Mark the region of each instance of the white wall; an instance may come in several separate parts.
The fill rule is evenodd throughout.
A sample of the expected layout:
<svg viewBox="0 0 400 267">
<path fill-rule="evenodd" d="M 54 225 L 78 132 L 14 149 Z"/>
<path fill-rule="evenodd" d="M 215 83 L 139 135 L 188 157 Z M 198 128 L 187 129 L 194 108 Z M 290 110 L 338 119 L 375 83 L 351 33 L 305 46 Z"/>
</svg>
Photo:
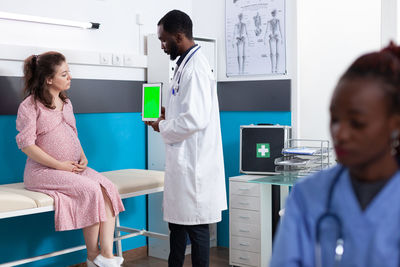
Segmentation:
<svg viewBox="0 0 400 267">
<path fill-rule="evenodd" d="M 286 17 L 287 61 L 288 75 L 282 76 L 226 77 L 225 58 L 225 0 L 205 0 L 201 1 L 193 1 L 193 18 L 195 35 L 199 36 L 204 35 L 218 39 L 218 81 L 247 80 L 286 79 L 292 79 L 292 124 L 294 128 L 294 136 L 302 138 L 329 139 L 329 103 L 332 92 L 339 77 L 353 60 L 358 56 L 368 51 L 379 49 L 381 37 L 381 0 L 375 0 L 331 0 L 327 1 L 311 0 L 286 0 Z M 388 11 L 394 7 L 388 7 Z"/>
<path fill-rule="evenodd" d="M 330 96 L 339 76 L 356 57 L 365 52 L 378 49 L 381 41 L 381 10 L 385 15 L 400 7 L 393 7 L 398 0 L 382 0 L 385 4 L 381 7 L 381 0 L 330 0 L 326 1 L 312 0 L 286 0 L 287 13 L 286 18 L 287 56 L 288 75 L 282 76 L 226 77 L 225 58 L 225 0 L 204 0 L 200 1 L 176 0 L 161 1 L 157 0 L 84 0 L 57 1 L 51 0 L 1 0 L 0 11 L 11 12 L 83 21 L 101 22 L 101 30 L 85 30 L 56 26 L 0 20 L 1 44 L 13 44 L 46 47 L 50 49 L 80 51 L 117 53 L 139 55 L 144 55 L 144 36 L 150 33 L 156 33 L 156 23 L 167 11 L 176 8 L 187 12 L 193 19 L 195 36 L 202 36 L 216 38 L 218 42 L 218 81 L 282 79 L 292 79 L 292 124 L 295 129 L 295 136 L 306 138 L 329 138 L 328 124 L 329 120 L 328 108 Z M 142 68 L 127 68 L 107 66 L 86 66 L 81 64 L 71 66 L 74 78 L 146 80 L 146 71 Z M 21 75 L 21 62 L 0 60 L 0 75 Z M 140 30 L 141 37 L 139 40 L 139 27 L 136 23 L 136 14 L 140 14 L 144 24 Z M 390 36 L 397 35 L 398 28 L 386 29 Z M 390 25 L 397 22 L 397 16 L 390 18 L 384 15 Z"/>
<path fill-rule="evenodd" d="M 0 11 L 71 20 L 97 22 L 101 23 L 100 30 L 86 30 L 61 26 L 12 21 L 0 20 L 0 30 L 1 34 L 0 45 L 5 44 L 34 47 L 43 47 L 60 51 L 75 51 L 93 53 L 114 53 L 134 55 L 144 55 L 145 40 L 144 36 L 150 33 L 156 33 L 158 20 L 167 12 L 172 9 L 178 8 L 192 15 L 192 2 L 185 0 L 170 0 L 166 1 L 152 0 L 141 1 L 137 0 L 71 0 L 67 1 L 45 0 L 1 0 Z M 103 66 L 85 66 L 81 64 L 71 64 L 72 75 L 76 78 L 121 79 L 134 80 L 146 80 L 146 71 L 142 68 L 130 68 Z M 11 75 L 18 76 L 22 75 L 21 68 L 22 62 L 0 60 L 0 75 Z M 140 14 L 143 25 L 139 28 L 136 22 L 136 14 Z"/>
<path fill-rule="evenodd" d="M 228 77 L 226 75 L 226 57 L 225 34 L 225 0 L 204 0 L 200 1 L 193 1 L 193 14 L 192 18 L 194 26 L 194 34 L 197 36 L 204 36 L 218 39 L 218 81 L 258 80 L 291 79 L 292 81 L 292 97 L 291 101 L 292 111 L 292 125 L 294 128 L 294 134 L 296 135 L 298 95 L 297 86 L 297 57 L 296 53 L 297 41 L 296 35 L 297 7 L 297 2 L 293 0 L 286 0 L 286 27 L 285 32 L 287 51 L 286 50 L 287 60 L 287 75 L 260 75 L 256 76 Z"/>
<path fill-rule="evenodd" d="M 329 102 L 333 90 L 339 77 L 356 57 L 366 52 L 380 48 L 381 0 L 331 0 L 327 1 L 309 0 L 301 0 L 297 10 L 297 27 L 298 45 L 297 49 L 298 63 L 298 82 L 297 87 L 299 91 L 298 116 L 298 130 L 300 138 L 329 138 Z"/>
<path fill-rule="evenodd" d="M 252 80 L 286 79 L 292 79 L 295 69 L 295 56 L 293 55 L 295 46 L 295 33 L 294 29 L 296 12 L 295 5 L 287 5 L 287 12 L 286 16 L 287 22 L 286 36 L 287 40 L 287 53 L 288 63 L 287 61 L 288 74 L 284 76 L 280 75 L 262 75 L 254 76 L 232 77 L 226 77 L 225 30 L 225 0 L 205 0 L 199 1 L 193 0 L 193 14 L 192 18 L 194 26 L 194 35 L 200 37 L 205 37 L 216 38 L 218 43 L 218 81 Z"/>
<path fill-rule="evenodd" d="M 399 22 L 400 6 L 397 0 L 382 0 L 382 8 L 381 13 L 382 17 L 381 32 L 381 40 L 382 46 L 387 45 L 391 41 L 399 42 L 400 31 L 400 27 L 398 26 Z"/>
</svg>

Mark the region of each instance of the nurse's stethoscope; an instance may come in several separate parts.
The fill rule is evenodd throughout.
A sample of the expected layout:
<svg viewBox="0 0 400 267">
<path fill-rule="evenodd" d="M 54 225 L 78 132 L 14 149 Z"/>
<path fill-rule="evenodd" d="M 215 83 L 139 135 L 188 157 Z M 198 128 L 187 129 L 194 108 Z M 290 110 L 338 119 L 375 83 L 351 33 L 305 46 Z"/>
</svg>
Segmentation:
<svg viewBox="0 0 400 267">
<path fill-rule="evenodd" d="M 324 220 L 329 218 L 333 220 L 337 226 L 337 235 L 335 251 L 335 266 L 339 266 L 339 264 L 342 258 L 344 251 L 343 226 L 342 222 L 338 215 L 331 211 L 331 207 L 333 196 L 333 192 L 337 183 L 346 167 L 341 166 L 335 176 L 329 189 L 325 212 L 318 218 L 316 225 L 316 235 L 315 258 L 315 263 L 317 267 L 322 267 L 322 256 L 320 240 L 320 229 L 321 225 Z"/>
<path fill-rule="evenodd" d="M 181 76 L 186 65 L 193 56 L 200 48 L 200 46 L 197 47 L 192 49 L 196 49 L 189 55 L 185 57 L 189 57 L 187 58 L 183 64 L 182 68 L 178 67 L 173 77 L 172 94 L 174 96 L 179 92 L 179 88 L 181 77 Z"/>
</svg>

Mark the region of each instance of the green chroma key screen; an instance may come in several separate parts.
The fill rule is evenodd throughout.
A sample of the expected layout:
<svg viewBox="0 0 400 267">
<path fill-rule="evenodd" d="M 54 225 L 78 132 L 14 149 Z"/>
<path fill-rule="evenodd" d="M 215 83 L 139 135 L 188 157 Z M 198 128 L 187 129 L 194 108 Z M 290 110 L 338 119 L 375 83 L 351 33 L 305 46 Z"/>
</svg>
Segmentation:
<svg viewBox="0 0 400 267">
<path fill-rule="evenodd" d="M 160 92 L 161 88 L 162 87 L 153 85 L 151 86 L 145 86 L 144 89 L 144 109 L 143 114 L 144 114 L 143 118 L 159 118 L 160 114 L 159 115 L 160 109 Z"/>
</svg>

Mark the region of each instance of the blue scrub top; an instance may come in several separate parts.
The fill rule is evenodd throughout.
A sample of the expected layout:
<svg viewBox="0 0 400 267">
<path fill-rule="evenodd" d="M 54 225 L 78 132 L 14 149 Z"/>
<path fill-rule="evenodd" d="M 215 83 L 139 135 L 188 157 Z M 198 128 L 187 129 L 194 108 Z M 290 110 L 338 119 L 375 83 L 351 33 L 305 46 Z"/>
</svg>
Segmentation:
<svg viewBox="0 0 400 267">
<path fill-rule="evenodd" d="M 341 175 L 334 189 L 331 210 L 339 217 L 342 222 L 344 245 L 344 253 L 340 266 L 365 267 L 374 267 L 381 266 L 390 267 L 399 266 L 400 238 L 400 172 L 396 173 L 370 203 L 366 209 L 362 211 L 351 184 L 347 168 Z M 325 213 L 328 193 L 330 187 L 341 166 L 337 166 L 331 169 L 320 172 L 303 180 L 295 185 L 286 202 L 285 212 L 275 237 L 270 267 L 315 266 L 316 223 L 321 214 Z M 320 235 L 322 254 L 322 267 L 334 266 L 335 258 L 334 254 L 338 230 L 338 226 L 332 219 L 325 219 L 320 227 Z"/>
</svg>

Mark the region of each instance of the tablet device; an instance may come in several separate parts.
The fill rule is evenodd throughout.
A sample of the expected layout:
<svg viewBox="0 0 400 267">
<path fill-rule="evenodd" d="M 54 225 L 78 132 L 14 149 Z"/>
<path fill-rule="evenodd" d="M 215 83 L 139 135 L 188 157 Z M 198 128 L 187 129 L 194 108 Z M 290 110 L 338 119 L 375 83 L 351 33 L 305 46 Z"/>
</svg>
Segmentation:
<svg viewBox="0 0 400 267">
<path fill-rule="evenodd" d="M 145 121 L 156 121 L 161 115 L 161 97 L 162 83 L 149 83 L 147 84 L 143 84 L 142 97 L 142 120 Z"/>
</svg>

